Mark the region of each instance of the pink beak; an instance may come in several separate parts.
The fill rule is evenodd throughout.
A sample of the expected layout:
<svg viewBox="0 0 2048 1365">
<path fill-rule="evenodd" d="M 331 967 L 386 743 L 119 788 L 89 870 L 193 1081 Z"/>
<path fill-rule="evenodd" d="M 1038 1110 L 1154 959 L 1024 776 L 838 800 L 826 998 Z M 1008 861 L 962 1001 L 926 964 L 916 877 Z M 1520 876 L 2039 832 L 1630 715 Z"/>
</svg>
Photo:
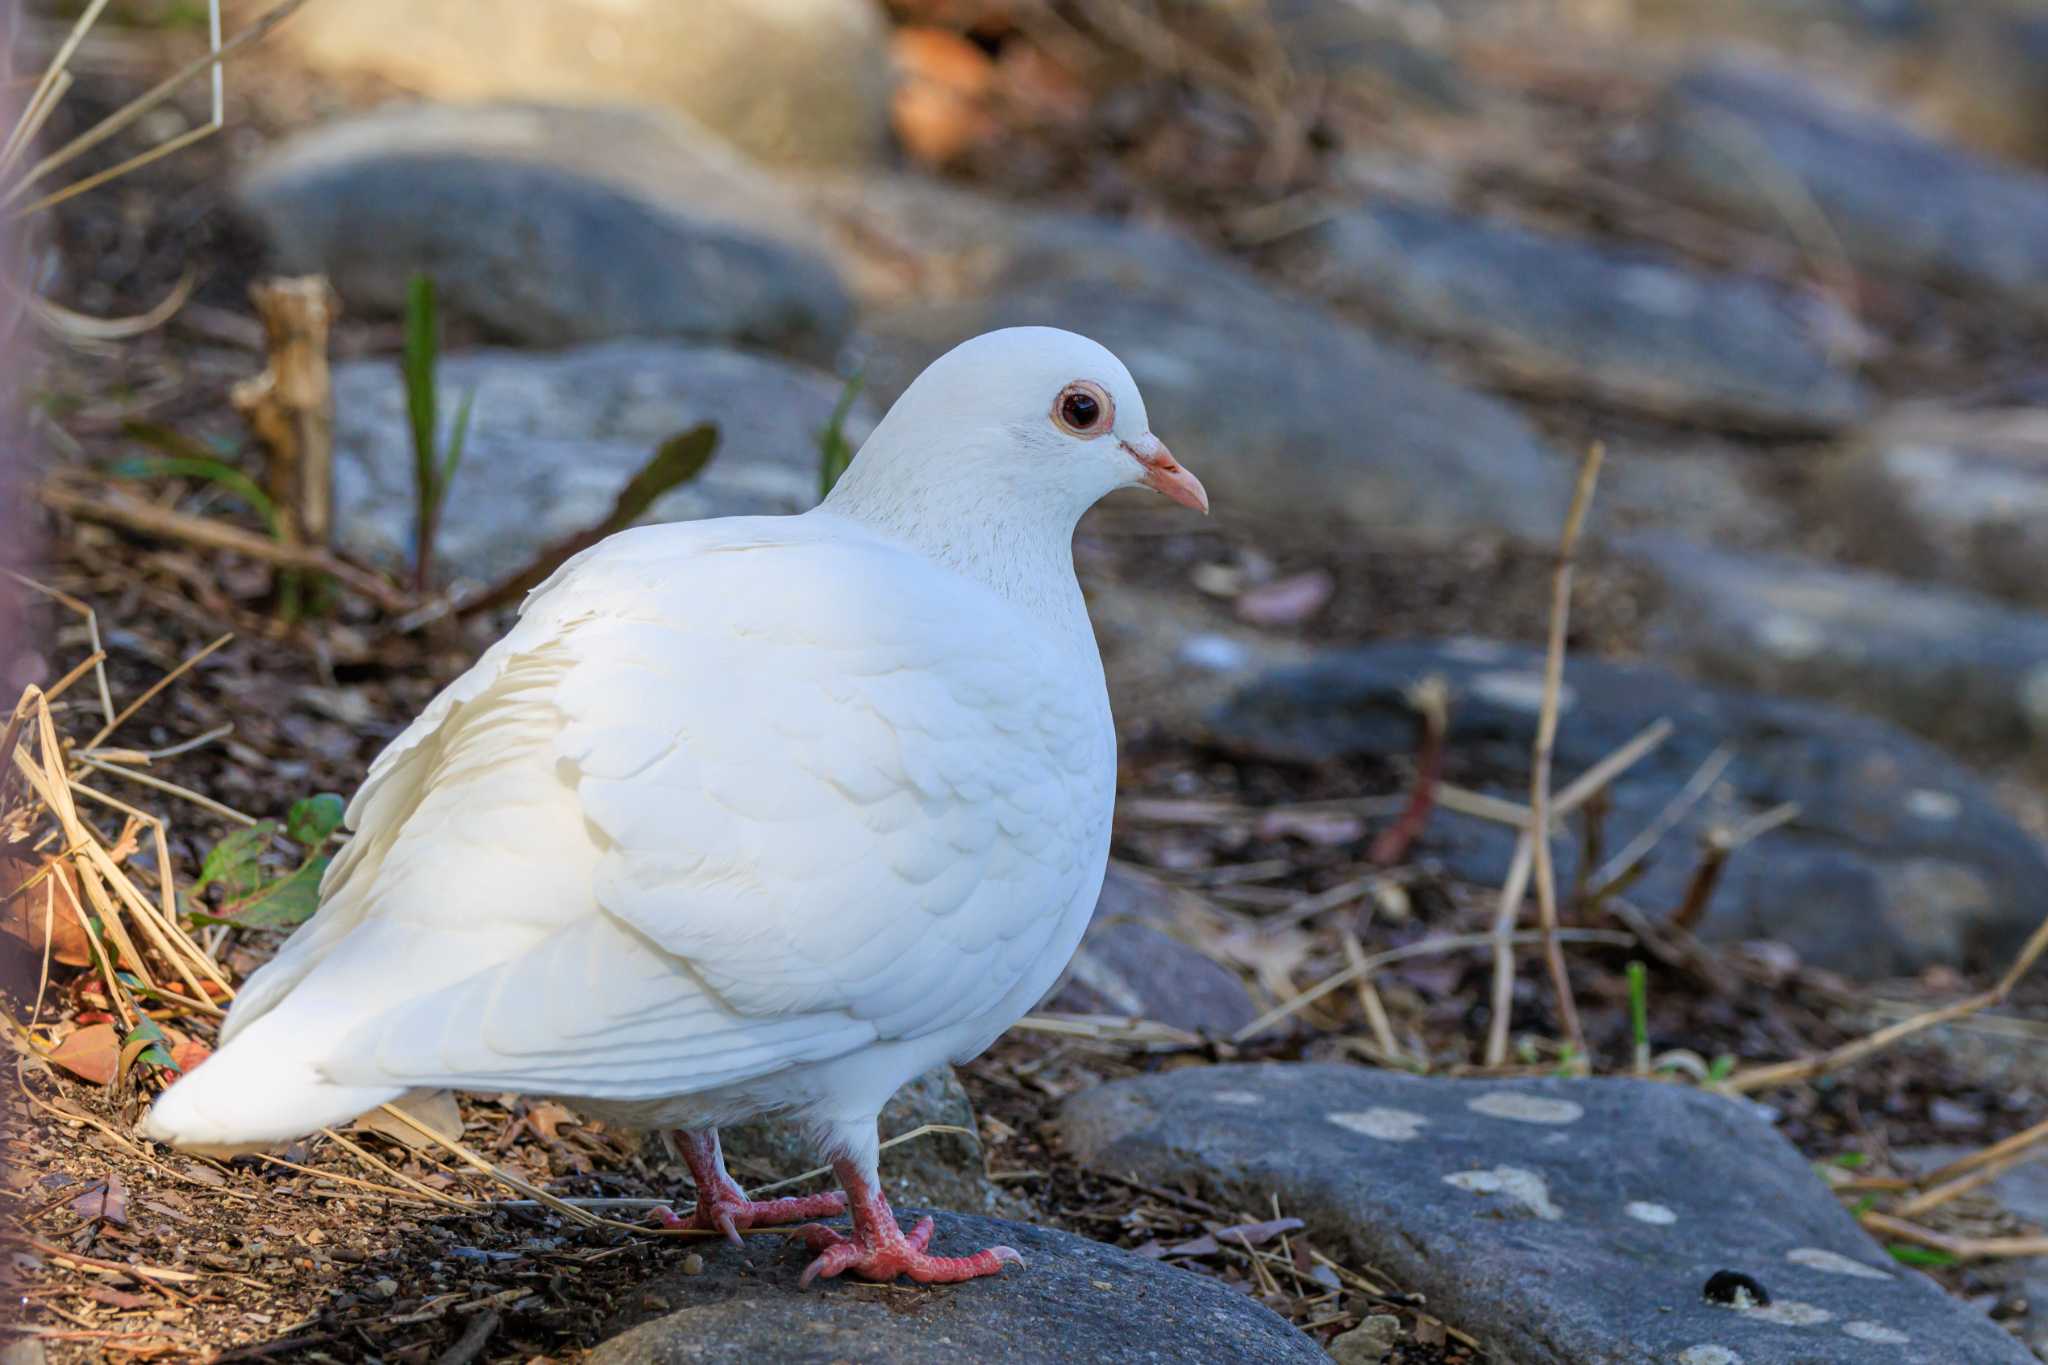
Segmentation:
<svg viewBox="0 0 2048 1365">
<path fill-rule="evenodd" d="M 1122 443 L 1124 447 L 1144 468 L 1143 485 L 1182 505 L 1206 514 L 1209 510 L 1209 498 L 1199 479 L 1179 464 L 1166 446 L 1149 432 L 1134 440 Z"/>
</svg>

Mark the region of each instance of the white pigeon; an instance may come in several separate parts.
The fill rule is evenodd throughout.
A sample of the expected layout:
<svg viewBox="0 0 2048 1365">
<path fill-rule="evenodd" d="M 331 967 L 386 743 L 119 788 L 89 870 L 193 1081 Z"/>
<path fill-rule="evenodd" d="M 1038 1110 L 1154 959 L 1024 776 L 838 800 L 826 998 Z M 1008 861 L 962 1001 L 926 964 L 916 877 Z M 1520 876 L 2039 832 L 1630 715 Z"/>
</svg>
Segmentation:
<svg viewBox="0 0 2048 1365">
<path fill-rule="evenodd" d="M 993 1273 L 1019 1256 L 1003 1246 L 956 1259 L 928 1254 L 929 1219 L 905 1234 L 878 1184 L 878 1112 L 900 1085 L 934 1066 L 977 1056 L 1051 988 L 1084 932 L 1106 871 L 1117 754 L 1101 664 L 1070 554 L 1077 519 L 1107 492 L 1139 484 L 1206 511 L 1206 492 L 1149 430 L 1144 404 L 1126 367 L 1094 341 L 1051 328 L 1012 328 L 970 340 L 932 364 L 892 407 L 824 503 L 796 517 L 741 517 L 629 529 L 573 559 L 527 598 L 519 622 L 378 757 L 347 812 L 353 837 L 325 874 L 320 909 L 245 986 L 223 1024 L 219 1051 L 159 1098 L 145 1121 L 150 1137 L 201 1150 L 264 1145 L 344 1122 L 420 1086 L 547 1095 L 628 1126 L 676 1129 L 699 1196 L 688 1225 L 727 1232 L 852 1210 L 851 1237 L 815 1225 L 796 1229 L 819 1253 L 804 1274 L 944 1282 Z M 798 1116 L 831 1161 L 845 1192 L 754 1203 L 724 1171 L 716 1127 L 775 1112 Z"/>
</svg>

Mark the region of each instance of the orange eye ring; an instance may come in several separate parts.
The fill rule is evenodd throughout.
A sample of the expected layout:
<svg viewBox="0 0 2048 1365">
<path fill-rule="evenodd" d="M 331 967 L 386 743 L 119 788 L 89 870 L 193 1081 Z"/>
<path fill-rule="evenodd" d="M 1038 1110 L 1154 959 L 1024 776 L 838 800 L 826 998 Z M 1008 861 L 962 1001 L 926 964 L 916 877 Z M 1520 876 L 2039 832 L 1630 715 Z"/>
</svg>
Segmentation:
<svg viewBox="0 0 2048 1365">
<path fill-rule="evenodd" d="M 1102 435 L 1113 428 L 1115 419 L 1114 403 L 1107 391 L 1093 381 L 1077 380 L 1064 387 L 1056 398 L 1052 407 L 1052 418 L 1057 426 L 1074 436 L 1086 438 Z"/>
</svg>

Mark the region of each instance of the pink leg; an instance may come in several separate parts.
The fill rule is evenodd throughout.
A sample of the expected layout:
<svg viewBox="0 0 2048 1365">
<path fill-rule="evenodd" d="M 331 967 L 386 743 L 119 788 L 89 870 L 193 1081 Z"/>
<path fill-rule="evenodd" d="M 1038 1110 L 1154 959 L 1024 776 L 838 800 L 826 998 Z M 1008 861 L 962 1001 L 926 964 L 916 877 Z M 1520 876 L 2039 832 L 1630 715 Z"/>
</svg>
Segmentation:
<svg viewBox="0 0 2048 1365">
<path fill-rule="evenodd" d="M 741 1229 L 782 1224 L 835 1215 L 846 1208 L 846 1195 L 842 1192 L 752 1202 L 725 1170 L 716 1129 L 698 1131 L 679 1131 L 676 1138 L 697 1188 L 698 1200 L 694 1211 L 685 1219 L 664 1206 L 650 1212 L 650 1220 L 670 1229 L 690 1228 L 723 1232 L 729 1241 L 739 1246 Z"/>
<path fill-rule="evenodd" d="M 819 1254 L 802 1273 L 801 1284 L 850 1272 L 863 1279 L 887 1282 L 902 1274 L 919 1283 L 951 1283 L 999 1273 L 1005 1263 L 1024 1264 L 1021 1255 L 1009 1247 L 996 1246 L 965 1257 L 941 1257 L 926 1253 L 933 1231 L 932 1219 L 921 1219 L 907 1235 L 899 1225 L 874 1174 L 849 1159 L 835 1160 L 833 1168 L 845 1189 L 853 1225 L 851 1238 L 816 1224 L 792 1229 L 790 1235 L 803 1237 Z"/>
</svg>

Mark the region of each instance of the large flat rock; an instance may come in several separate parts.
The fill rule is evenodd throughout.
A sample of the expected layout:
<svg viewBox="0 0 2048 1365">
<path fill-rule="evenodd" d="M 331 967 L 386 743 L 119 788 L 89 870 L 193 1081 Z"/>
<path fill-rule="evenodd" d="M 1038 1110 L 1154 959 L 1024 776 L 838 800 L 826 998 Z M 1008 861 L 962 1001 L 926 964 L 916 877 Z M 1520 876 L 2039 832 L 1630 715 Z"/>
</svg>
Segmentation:
<svg viewBox="0 0 2048 1365">
<path fill-rule="evenodd" d="M 1293 238 L 1279 254 L 1284 267 L 1315 294 L 1412 332 L 1469 346 L 1480 366 L 1516 384 L 1675 418 L 1702 419 L 1774 430 L 1831 430 L 1852 420 L 1867 406 L 1868 396 L 1853 372 L 1824 342 L 1827 323 L 1817 306 L 1758 280 L 1699 271 L 1638 251 L 1626 252 L 1506 223 L 1415 205 L 1380 202 L 1350 209 Z"/>
<path fill-rule="evenodd" d="M 1655 915 L 1681 904 L 1709 829 L 1732 829 L 1785 802 L 1798 804 L 1798 816 L 1734 852 L 1707 904 L 1699 932 L 1713 940 L 1771 939 L 1789 944 L 1809 963 L 1864 978 L 1909 973 L 1937 963 L 1989 967 L 2005 962 L 2040 919 L 2039 889 L 2048 883 L 2048 855 L 2000 807 L 1985 782 L 1934 748 L 1879 721 L 1813 704 L 1692 683 L 1659 668 L 1571 658 L 1566 664 L 1554 778 L 1561 787 L 1660 718 L 1673 722 L 1671 737 L 1612 784 L 1605 847 L 1618 850 L 1655 822 L 1718 751 L 1727 749 L 1727 765 L 1710 789 L 1652 849 L 1628 896 Z M 1416 740 L 1407 690 L 1426 676 L 1442 677 L 1453 691 L 1447 777 L 1514 800 L 1524 800 L 1542 687 L 1542 652 L 1484 640 L 1385 642 L 1323 654 L 1304 664 L 1277 667 L 1245 685 L 1210 718 L 1211 734 L 1224 746 L 1257 756 L 1305 763 L 1408 756 Z M 1515 834 L 1503 825 L 1439 809 L 1424 832 L 1421 849 L 1472 881 L 1498 887 L 1510 863 Z M 1554 843 L 1560 885 L 1570 885 L 1580 856 L 1576 837 Z"/>
<path fill-rule="evenodd" d="M 935 1252 L 959 1256 L 997 1243 L 1018 1249 L 1027 1263 L 992 1277 L 947 1287 L 877 1286 L 842 1280 L 796 1286 L 809 1251 L 779 1238 L 749 1237 L 744 1251 L 706 1240 L 689 1244 L 705 1259 L 702 1274 L 675 1271 L 652 1281 L 620 1324 L 622 1332 L 588 1355 L 589 1365 L 677 1365 L 681 1362 L 889 1363 L 893 1365 L 945 1365 L 998 1360 L 1026 1365 L 1165 1365 L 1169 1362 L 1239 1362 L 1245 1365 L 1328 1362 L 1315 1342 L 1266 1308 L 1221 1283 L 1066 1233 L 993 1219 L 936 1212 Z M 906 1226 L 920 1215 L 917 1210 L 898 1209 Z"/>
<path fill-rule="evenodd" d="M 1724 552 L 1661 534 L 1620 541 L 1620 548 L 1660 579 L 1667 601 L 1650 618 L 1650 638 L 1659 655 L 1715 680 L 1858 707 L 1965 752 L 2022 756 L 2048 736 L 2048 614 L 2021 609 L 1965 591 L 1864 570 L 1845 569 L 1786 556 Z M 1966 497 L 1957 479 L 1942 489 L 1951 498 Z"/>
<path fill-rule="evenodd" d="M 444 309 L 498 341 L 535 347 L 649 335 L 716 341 L 828 360 L 851 324 L 852 304 L 793 193 L 687 120 L 655 110 L 496 104 L 476 106 L 397 105 L 313 128 L 280 144 L 236 182 L 235 203 L 265 237 L 279 270 L 325 274 L 353 315 L 399 316 L 415 273 L 434 277 Z"/>
<path fill-rule="evenodd" d="M 2004 303 L 2048 311 L 2048 176 L 2011 169 L 1936 140 L 1892 115 L 1777 65 L 1723 58 L 1702 63 L 1685 74 L 1669 91 L 1652 125 L 1655 163 L 1668 182 L 1715 209 L 1775 235 L 1827 242 L 1861 269 L 1902 272 L 1995 295 Z M 1792 214 L 1804 214 L 1809 226 L 1787 229 Z M 1799 235 L 1824 230 L 1825 239 Z"/>
<path fill-rule="evenodd" d="M 2020 1365 L 2030 1354 L 1974 1308 L 1953 1300 L 1918 1273 L 1892 1263 L 1753 1106 L 1673 1085 L 1618 1079 L 1446 1080 L 1341 1066 L 1266 1064 L 1195 1068 L 1113 1083 L 1068 1099 L 1058 1121 L 1067 1150 L 1086 1167 L 1168 1184 L 1187 1183 L 1235 1207 L 1281 1209 L 1305 1220 L 1320 1243 L 1339 1245 L 1427 1299 L 1430 1310 L 1515 1365 L 1876 1365 Z M 1771 1304 L 1744 1308 L 1707 1301 L 1705 1284 L 1720 1271 L 1736 1271 L 1763 1285 Z"/>
<path fill-rule="evenodd" d="M 436 551 L 443 575 L 487 580 L 523 566 L 538 548 L 593 524 L 609 512 L 619 491 L 662 441 L 703 421 L 717 424 L 721 435 L 713 460 L 700 477 L 655 501 L 650 520 L 797 512 L 814 505 L 818 496 L 816 433 L 824 427 L 842 389 L 836 378 L 795 364 L 715 347 L 655 342 L 616 342 L 545 354 L 490 350 L 444 356 L 439 378 L 444 415 L 474 393 L 469 439 L 446 506 Z M 414 478 L 403 388 L 395 360 L 345 362 L 334 370 L 337 534 L 341 544 L 376 563 L 405 563 L 413 540 Z M 861 441 L 874 424 L 873 408 L 861 402 L 850 415 L 847 435 Z"/>
<path fill-rule="evenodd" d="M 932 356 L 973 335 L 1006 325 L 1051 325 L 1086 334 L 1118 353 L 1141 385 L 1153 429 L 1208 486 L 1217 517 L 1286 527 L 1289 533 L 1378 531 L 1442 537 L 1482 531 L 1529 538 L 1554 536 L 1569 496 L 1570 468 L 1510 407 L 1455 382 L 1313 303 L 1273 290 L 1237 264 L 1170 234 L 1090 219 L 1040 219 L 995 235 L 984 248 L 999 264 L 971 272 L 972 293 L 903 304 L 872 315 L 861 338 L 872 390 L 879 399 L 893 399 Z"/>
</svg>

